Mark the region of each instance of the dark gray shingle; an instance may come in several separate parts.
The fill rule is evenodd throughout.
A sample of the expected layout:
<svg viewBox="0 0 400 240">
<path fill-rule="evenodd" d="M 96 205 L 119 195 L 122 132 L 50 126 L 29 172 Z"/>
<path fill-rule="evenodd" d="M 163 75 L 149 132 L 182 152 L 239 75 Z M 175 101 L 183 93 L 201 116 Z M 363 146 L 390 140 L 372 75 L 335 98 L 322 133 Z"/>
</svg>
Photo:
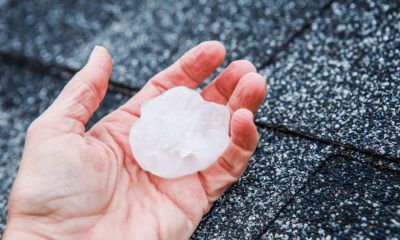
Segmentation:
<svg viewBox="0 0 400 240">
<path fill-rule="evenodd" d="M 282 239 L 304 239 L 308 238 L 333 239 L 351 239 L 355 238 L 386 239 L 400 239 L 400 171 L 393 171 L 383 167 L 379 167 L 340 157 L 334 157 L 325 162 L 323 166 L 302 191 L 288 205 L 279 215 L 275 221 L 268 225 L 267 230 L 262 239 L 274 239 L 278 236 Z"/>
<path fill-rule="evenodd" d="M 274 59 L 273 63 L 261 71 L 266 78 L 270 88 L 256 120 L 260 124 L 281 128 L 353 148 L 367 152 L 393 158 L 400 158 L 399 144 L 400 140 L 400 64 L 400 5 L 394 1 L 386 1 L 374 2 L 366 0 L 353 3 L 349 1 L 342 3 L 334 2 L 330 9 L 314 21 L 309 29 L 294 39 L 292 43 Z"/>
</svg>

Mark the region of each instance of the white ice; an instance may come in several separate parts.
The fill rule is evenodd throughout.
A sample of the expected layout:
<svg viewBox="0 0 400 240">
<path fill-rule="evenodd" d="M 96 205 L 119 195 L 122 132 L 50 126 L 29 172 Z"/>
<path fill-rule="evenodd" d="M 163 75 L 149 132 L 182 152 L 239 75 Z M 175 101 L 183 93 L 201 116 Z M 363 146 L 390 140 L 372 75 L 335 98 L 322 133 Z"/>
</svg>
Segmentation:
<svg viewBox="0 0 400 240">
<path fill-rule="evenodd" d="M 148 171 L 155 175 L 165 178 L 175 178 L 194 173 L 206 168 L 219 158 L 229 145 L 229 129 L 230 113 L 226 106 L 210 102 L 204 101 L 200 94 L 194 90 L 189 89 L 181 86 L 169 90 L 157 97 L 144 102 L 141 107 L 141 117 L 133 125 L 130 132 L 129 140 L 132 150 L 133 155 L 143 170 Z"/>
</svg>

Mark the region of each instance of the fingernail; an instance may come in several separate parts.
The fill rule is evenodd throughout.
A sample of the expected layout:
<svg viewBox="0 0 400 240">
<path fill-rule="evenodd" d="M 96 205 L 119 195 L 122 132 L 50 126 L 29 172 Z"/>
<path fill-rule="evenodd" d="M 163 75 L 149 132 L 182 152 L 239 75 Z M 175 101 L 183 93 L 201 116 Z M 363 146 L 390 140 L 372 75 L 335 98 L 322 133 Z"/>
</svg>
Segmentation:
<svg viewBox="0 0 400 240">
<path fill-rule="evenodd" d="M 98 52 L 96 51 L 100 48 L 99 47 L 97 44 L 92 51 L 91 53 L 88 61 L 90 61 L 95 54 L 95 52 Z"/>
</svg>

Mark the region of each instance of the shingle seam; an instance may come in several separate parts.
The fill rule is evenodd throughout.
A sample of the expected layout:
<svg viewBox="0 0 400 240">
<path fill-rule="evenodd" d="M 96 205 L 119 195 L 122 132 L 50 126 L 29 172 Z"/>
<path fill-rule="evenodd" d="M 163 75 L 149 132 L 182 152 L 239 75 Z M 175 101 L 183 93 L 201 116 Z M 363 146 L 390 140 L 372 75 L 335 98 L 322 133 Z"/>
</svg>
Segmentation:
<svg viewBox="0 0 400 240">
<path fill-rule="evenodd" d="M 269 226 L 273 225 L 278 218 L 279 216 L 295 198 L 297 196 L 305 189 L 310 187 L 310 183 L 313 178 L 322 170 L 325 165 L 333 159 L 342 158 L 347 161 L 356 161 L 365 164 L 371 165 L 374 167 L 383 168 L 385 167 L 379 166 L 374 166 L 372 163 L 359 161 L 359 160 L 349 156 L 344 155 L 340 153 L 333 153 L 333 154 L 327 157 L 321 164 L 309 177 L 307 181 L 304 185 L 304 186 L 299 189 L 292 197 L 277 213 L 274 219 L 268 223 L 264 229 L 262 234 L 256 238 L 254 239 L 260 240 L 267 232 L 269 228 Z M 400 172 L 399 171 L 388 169 L 385 170 L 396 172 Z"/>
<path fill-rule="evenodd" d="M 337 156 L 333 155 L 332 156 L 328 156 L 325 161 L 323 161 L 319 167 L 311 174 L 310 175 L 306 183 L 292 196 L 290 200 L 286 202 L 284 206 L 276 213 L 276 215 L 273 220 L 268 223 L 261 232 L 263 232 L 256 238 L 254 239 L 259 240 L 261 240 L 261 237 L 267 232 L 270 225 L 274 224 L 274 223 L 278 218 L 279 216 L 286 208 L 295 198 L 297 196 L 306 188 L 309 187 L 310 183 L 310 182 L 317 173 L 323 168 L 327 161 L 328 162 L 333 158 Z"/>
<path fill-rule="evenodd" d="M 23 68 L 33 71 L 58 77 L 62 78 L 66 78 L 62 75 L 73 76 L 79 71 L 68 67 L 60 65 L 49 64 L 45 64 L 38 60 L 27 58 L 15 56 L 11 54 L 0 53 L 0 59 L 8 63 L 13 63 Z M 140 90 L 141 88 L 134 87 L 113 81 L 111 78 L 109 82 L 108 90 L 113 92 L 122 93 L 120 94 L 131 96 Z"/>
<path fill-rule="evenodd" d="M 301 133 L 289 130 L 283 127 L 279 127 L 278 125 L 274 125 L 266 124 L 259 122 L 254 122 L 257 126 L 265 128 L 272 129 L 282 132 L 287 133 L 301 137 L 311 140 L 316 140 L 323 143 L 330 145 L 332 145 L 335 147 L 341 147 L 348 150 L 352 150 L 369 156 L 383 158 L 388 161 L 394 163 L 399 164 L 400 160 L 400 159 L 388 156 L 376 154 L 372 152 L 366 151 L 362 149 L 357 148 L 353 146 L 345 144 L 341 144 L 337 142 L 331 141 L 324 139 L 316 137 L 314 135 L 303 133 Z"/>
<path fill-rule="evenodd" d="M 294 42 L 295 39 L 309 29 L 316 18 L 322 15 L 323 15 L 323 13 L 329 9 L 333 2 L 336 2 L 333 0 L 331 0 L 324 6 L 320 9 L 319 14 L 313 16 L 304 24 L 300 30 L 296 32 L 280 47 L 273 52 L 276 52 L 264 60 L 264 62 L 257 68 L 257 72 L 263 69 L 272 64 L 275 59 L 275 56 L 277 56 L 288 47 L 290 43 Z"/>
</svg>

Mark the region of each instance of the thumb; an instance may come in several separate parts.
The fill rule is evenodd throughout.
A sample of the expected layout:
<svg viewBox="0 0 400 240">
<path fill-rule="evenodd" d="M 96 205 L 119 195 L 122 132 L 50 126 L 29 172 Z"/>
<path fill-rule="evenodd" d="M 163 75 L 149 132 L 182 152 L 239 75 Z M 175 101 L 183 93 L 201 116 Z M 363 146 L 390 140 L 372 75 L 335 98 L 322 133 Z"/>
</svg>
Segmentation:
<svg viewBox="0 0 400 240">
<path fill-rule="evenodd" d="M 112 65 L 111 56 L 105 48 L 96 46 L 92 52 L 88 62 L 84 68 L 76 74 L 66 86 L 55 101 L 37 121 L 44 124 L 47 129 L 56 130 L 57 133 L 75 133 L 83 136 L 85 132 L 85 128 L 84 127 L 90 117 L 98 107 L 107 92 L 108 81 L 112 71 Z"/>
</svg>

